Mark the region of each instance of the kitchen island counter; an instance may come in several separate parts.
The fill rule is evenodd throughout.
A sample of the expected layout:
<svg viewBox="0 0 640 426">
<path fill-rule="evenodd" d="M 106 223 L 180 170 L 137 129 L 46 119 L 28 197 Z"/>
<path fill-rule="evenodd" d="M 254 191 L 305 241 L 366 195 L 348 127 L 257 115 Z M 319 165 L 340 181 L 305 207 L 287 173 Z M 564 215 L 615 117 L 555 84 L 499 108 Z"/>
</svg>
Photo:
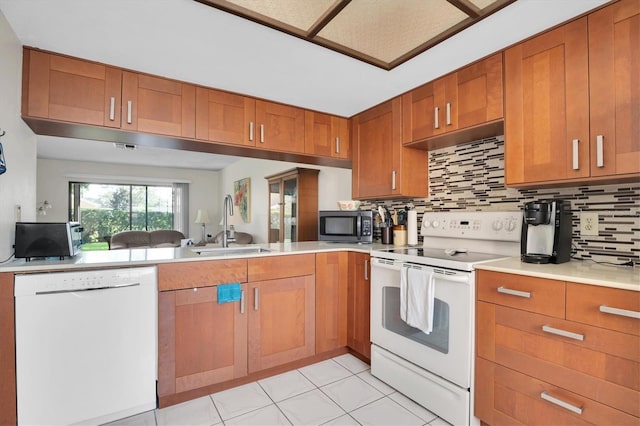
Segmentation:
<svg viewBox="0 0 640 426">
<path fill-rule="evenodd" d="M 378 244 L 365 245 L 311 241 L 311 242 L 261 244 L 243 245 L 231 244 L 230 249 L 245 247 L 256 247 L 265 250 L 259 253 L 238 253 L 209 255 L 205 254 L 199 255 L 196 250 L 221 248 L 221 246 L 217 244 L 179 248 L 147 248 L 95 251 L 81 251 L 77 256 L 61 260 L 57 258 L 50 258 L 27 261 L 23 259 L 17 259 L 0 265 L 0 272 L 13 272 L 18 273 L 97 268 L 141 266 L 164 263 L 224 259 L 262 257 L 297 254 L 337 251 L 354 251 L 368 253 L 373 249 L 389 246 Z"/>
</svg>

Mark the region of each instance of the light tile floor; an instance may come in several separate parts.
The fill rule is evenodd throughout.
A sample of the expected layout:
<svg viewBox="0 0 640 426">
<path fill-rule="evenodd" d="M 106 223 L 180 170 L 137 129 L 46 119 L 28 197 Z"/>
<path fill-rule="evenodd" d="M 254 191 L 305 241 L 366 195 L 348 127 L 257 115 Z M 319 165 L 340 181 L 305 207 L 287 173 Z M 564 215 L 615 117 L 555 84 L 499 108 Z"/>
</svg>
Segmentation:
<svg viewBox="0 0 640 426">
<path fill-rule="evenodd" d="M 369 365 L 348 353 L 332 359 L 180 404 L 147 412 L 111 423 L 108 425 L 194 425 L 254 425 L 258 426 L 277 425 L 334 425 L 338 426 L 359 425 L 383 425 L 387 426 L 412 425 L 448 426 L 446 422 L 371 375 Z"/>
</svg>

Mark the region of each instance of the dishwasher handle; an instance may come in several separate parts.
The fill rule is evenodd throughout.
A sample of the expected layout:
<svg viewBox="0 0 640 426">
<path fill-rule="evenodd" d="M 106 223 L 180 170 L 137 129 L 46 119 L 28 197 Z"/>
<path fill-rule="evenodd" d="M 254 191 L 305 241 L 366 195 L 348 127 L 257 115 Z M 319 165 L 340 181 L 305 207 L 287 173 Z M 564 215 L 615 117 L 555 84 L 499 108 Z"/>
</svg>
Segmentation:
<svg viewBox="0 0 640 426">
<path fill-rule="evenodd" d="M 112 286 L 104 286 L 92 288 L 69 289 L 59 290 L 43 291 L 39 291 L 34 294 L 38 295 L 46 295 L 57 294 L 74 293 L 91 291 L 104 290 L 121 289 L 123 288 L 140 286 L 139 282 L 135 283 L 114 285 Z"/>
</svg>

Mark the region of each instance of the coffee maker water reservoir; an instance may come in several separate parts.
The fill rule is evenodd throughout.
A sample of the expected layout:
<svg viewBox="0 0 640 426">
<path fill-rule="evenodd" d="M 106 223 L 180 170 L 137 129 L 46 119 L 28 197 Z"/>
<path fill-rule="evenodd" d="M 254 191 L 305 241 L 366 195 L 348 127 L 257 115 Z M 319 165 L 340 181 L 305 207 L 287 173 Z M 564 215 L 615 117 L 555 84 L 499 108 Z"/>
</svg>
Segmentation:
<svg viewBox="0 0 640 426">
<path fill-rule="evenodd" d="M 523 222 L 521 244 L 521 261 L 528 263 L 564 263 L 570 260 L 571 253 L 572 219 L 570 202 L 566 200 L 542 200 L 525 203 L 523 211 Z"/>
</svg>

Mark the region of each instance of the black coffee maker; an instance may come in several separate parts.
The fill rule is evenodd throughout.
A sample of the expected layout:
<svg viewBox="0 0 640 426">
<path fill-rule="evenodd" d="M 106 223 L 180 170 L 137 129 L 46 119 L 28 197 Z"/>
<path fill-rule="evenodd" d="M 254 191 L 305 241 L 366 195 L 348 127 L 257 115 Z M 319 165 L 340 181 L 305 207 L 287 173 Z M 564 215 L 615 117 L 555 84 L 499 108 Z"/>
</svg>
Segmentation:
<svg viewBox="0 0 640 426">
<path fill-rule="evenodd" d="M 571 254 L 572 218 L 570 201 L 564 200 L 540 200 L 526 203 L 523 210 L 523 222 L 521 241 L 521 261 L 528 263 L 553 263 L 557 264 L 569 261 Z"/>
</svg>

